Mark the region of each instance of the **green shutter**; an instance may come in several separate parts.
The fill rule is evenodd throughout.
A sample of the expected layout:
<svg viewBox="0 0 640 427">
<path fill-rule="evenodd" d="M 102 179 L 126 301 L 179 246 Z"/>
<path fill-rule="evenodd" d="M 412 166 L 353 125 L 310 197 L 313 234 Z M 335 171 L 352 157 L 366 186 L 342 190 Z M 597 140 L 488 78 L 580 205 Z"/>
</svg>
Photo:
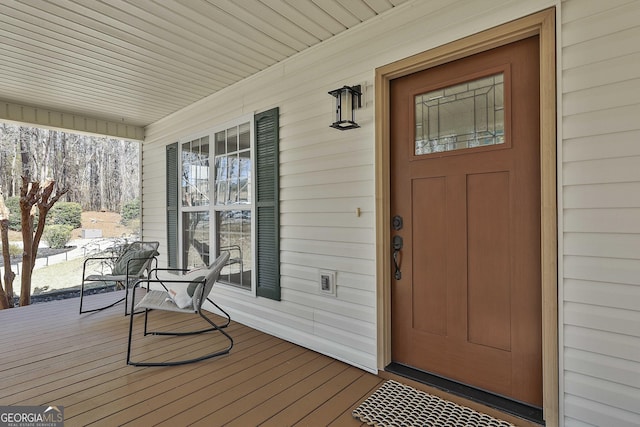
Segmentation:
<svg viewBox="0 0 640 427">
<path fill-rule="evenodd" d="M 167 220 L 167 245 L 168 267 L 173 268 L 177 268 L 178 264 L 178 187 L 178 142 L 166 146 L 166 176 Z"/>
<path fill-rule="evenodd" d="M 256 173 L 256 217 L 257 237 L 255 258 L 256 262 L 257 295 L 279 301 L 281 297 L 280 286 L 279 231 L 279 148 L 279 112 L 278 107 L 255 115 Z"/>
</svg>

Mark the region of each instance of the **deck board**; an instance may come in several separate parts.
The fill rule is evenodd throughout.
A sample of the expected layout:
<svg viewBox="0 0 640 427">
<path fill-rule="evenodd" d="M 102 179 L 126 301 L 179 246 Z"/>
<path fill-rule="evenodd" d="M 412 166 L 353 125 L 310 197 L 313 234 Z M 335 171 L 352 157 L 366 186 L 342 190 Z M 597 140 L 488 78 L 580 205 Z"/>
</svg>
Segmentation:
<svg viewBox="0 0 640 427">
<path fill-rule="evenodd" d="M 229 355 L 188 365 L 172 367 L 135 367 L 126 365 L 126 343 L 129 324 L 122 304 L 101 312 L 78 315 L 79 299 L 69 299 L 0 311 L 0 322 L 3 326 L 2 340 L 5 344 L 0 349 L 0 375 L 3 379 L 0 391 L 0 405 L 63 405 L 65 413 L 65 426 L 96 426 L 204 425 L 209 426 L 224 425 L 239 426 L 328 425 L 361 426 L 351 415 L 351 410 L 384 381 L 379 377 L 317 353 L 234 322 L 227 329 L 236 342 Z M 209 351 L 207 345 L 224 345 L 223 340 L 209 337 L 142 337 L 141 332 L 134 348 L 134 358 L 179 358 Z M 189 319 L 174 313 L 164 313 L 159 317 L 150 318 L 150 326 L 177 329 L 200 326 L 195 315 Z M 114 297 L 114 293 L 87 297 L 87 301 L 94 303 Z"/>
<path fill-rule="evenodd" d="M 281 413 L 295 404 L 300 400 L 304 400 L 312 404 L 316 401 L 311 393 L 329 381 L 344 373 L 348 370 L 344 365 L 336 361 L 329 361 L 329 363 L 297 380 L 295 383 L 277 393 L 273 393 L 267 400 L 261 399 L 255 402 L 252 408 L 236 415 L 235 418 L 229 421 L 228 425 L 241 427 L 249 425 L 259 425 L 273 418 L 271 414 L 275 412 Z M 303 412 L 294 413 L 292 412 L 287 415 L 287 420 L 282 420 L 280 425 L 286 424 L 286 421 L 296 418 L 301 418 L 307 413 Z"/>
<path fill-rule="evenodd" d="M 360 401 L 360 398 L 355 396 L 368 396 L 367 392 L 376 386 L 381 384 L 381 379 L 373 375 L 369 375 L 363 372 L 357 379 L 346 387 L 337 391 L 308 415 L 295 424 L 301 426 L 325 426 L 330 424 L 335 421 L 338 416 Z"/>
</svg>

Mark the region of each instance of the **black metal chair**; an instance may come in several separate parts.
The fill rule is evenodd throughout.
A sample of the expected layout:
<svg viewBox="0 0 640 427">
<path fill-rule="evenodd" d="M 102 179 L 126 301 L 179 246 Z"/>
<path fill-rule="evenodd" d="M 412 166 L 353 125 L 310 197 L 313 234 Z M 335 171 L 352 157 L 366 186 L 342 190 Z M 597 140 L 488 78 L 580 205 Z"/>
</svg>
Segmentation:
<svg viewBox="0 0 640 427">
<path fill-rule="evenodd" d="M 218 332 L 226 339 L 227 345 L 204 355 L 187 359 L 158 362 L 152 361 L 133 361 L 131 357 L 134 318 L 141 316 L 131 316 L 130 320 L 127 353 L 127 364 L 135 366 L 172 366 L 196 362 L 226 354 L 233 348 L 233 338 L 223 329 L 228 326 L 231 320 L 227 313 L 209 298 L 209 294 L 219 276 L 221 269 L 227 264 L 229 257 L 229 252 L 224 252 L 206 269 L 201 269 L 190 272 L 174 269 L 154 269 L 155 279 L 148 278 L 139 280 L 134 286 L 131 307 L 131 313 L 143 313 L 138 310 L 144 310 L 144 336 L 150 335 L 161 336 L 179 336 L 203 334 L 207 332 Z M 189 331 L 172 332 L 164 331 L 149 331 L 148 326 L 148 318 L 151 311 L 167 311 L 200 316 L 209 326 L 204 329 Z M 202 306 L 205 300 L 211 302 L 226 318 L 226 322 L 222 325 L 218 325 L 207 315 L 203 313 Z M 146 293 L 139 303 L 135 304 L 135 293 L 141 288 L 145 283 Z M 163 290 L 149 288 L 152 283 L 160 284 Z"/>
<path fill-rule="evenodd" d="M 87 257 L 83 264 L 82 280 L 80 294 L 80 314 L 94 312 L 110 308 L 123 301 L 125 302 L 125 316 L 127 312 L 129 290 L 135 282 L 146 275 L 157 261 L 159 242 L 146 242 L 138 241 L 128 244 L 122 253 L 118 256 L 99 256 Z M 84 296 L 87 290 L 87 285 L 97 283 L 104 285 L 113 284 L 115 288 L 121 287 L 125 289 L 125 296 L 111 303 L 97 308 L 83 309 L 84 300 Z M 110 273 L 106 274 L 91 274 L 92 266 L 96 263 L 112 263 L 113 267 Z"/>
</svg>

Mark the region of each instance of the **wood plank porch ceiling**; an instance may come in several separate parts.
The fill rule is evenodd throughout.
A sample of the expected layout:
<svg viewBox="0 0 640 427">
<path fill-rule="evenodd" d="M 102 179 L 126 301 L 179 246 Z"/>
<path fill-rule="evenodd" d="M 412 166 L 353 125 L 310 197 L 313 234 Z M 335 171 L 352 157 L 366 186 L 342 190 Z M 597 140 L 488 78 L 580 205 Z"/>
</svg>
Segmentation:
<svg viewBox="0 0 640 427">
<path fill-rule="evenodd" d="M 388 11 L 408 0 L 67 0 L 0 0 L 0 102 L 23 105 L 135 126 L 145 126 L 268 67 Z"/>
<path fill-rule="evenodd" d="M 96 314 L 78 315 L 78 299 L 59 301 L 0 311 L 3 344 L 0 348 L 0 376 L 2 383 L 0 390 L 0 405 L 63 405 L 66 426 L 103 425 L 235 425 L 242 426 L 265 425 L 362 425 L 350 416 L 353 409 L 382 383 L 381 378 L 314 352 L 235 323 L 228 328 L 236 343 L 229 355 L 194 364 L 175 367 L 149 368 L 132 367 L 125 364 L 128 317 L 123 317 L 122 305 Z M 203 336 L 194 339 L 148 337 L 144 340 L 169 340 L 175 344 L 159 345 L 157 341 L 145 351 L 159 351 L 163 356 L 178 357 L 202 351 Z M 175 326 L 179 322 L 174 315 L 163 313 L 163 319 Z M 105 298 L 101 295 L 87 298 Z"/>
</svg>

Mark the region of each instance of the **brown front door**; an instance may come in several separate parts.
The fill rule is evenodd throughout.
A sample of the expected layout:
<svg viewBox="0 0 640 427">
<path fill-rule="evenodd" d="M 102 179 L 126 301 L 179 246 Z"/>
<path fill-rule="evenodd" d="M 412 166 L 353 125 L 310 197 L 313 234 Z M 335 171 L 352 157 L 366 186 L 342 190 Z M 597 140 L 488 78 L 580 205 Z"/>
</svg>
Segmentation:
<svg viewBox="0 0 640 427">
<path fill-rule="evenodd" d="M 391 236 L 397 244 L 392 282 L 392 358 L 395 362 L 536 406 L 542 406 L 540 220 L 539 66 L 538 37 L 533 37 L 391 81 L 391 216 L 396 217 Z"/>
</svg>

